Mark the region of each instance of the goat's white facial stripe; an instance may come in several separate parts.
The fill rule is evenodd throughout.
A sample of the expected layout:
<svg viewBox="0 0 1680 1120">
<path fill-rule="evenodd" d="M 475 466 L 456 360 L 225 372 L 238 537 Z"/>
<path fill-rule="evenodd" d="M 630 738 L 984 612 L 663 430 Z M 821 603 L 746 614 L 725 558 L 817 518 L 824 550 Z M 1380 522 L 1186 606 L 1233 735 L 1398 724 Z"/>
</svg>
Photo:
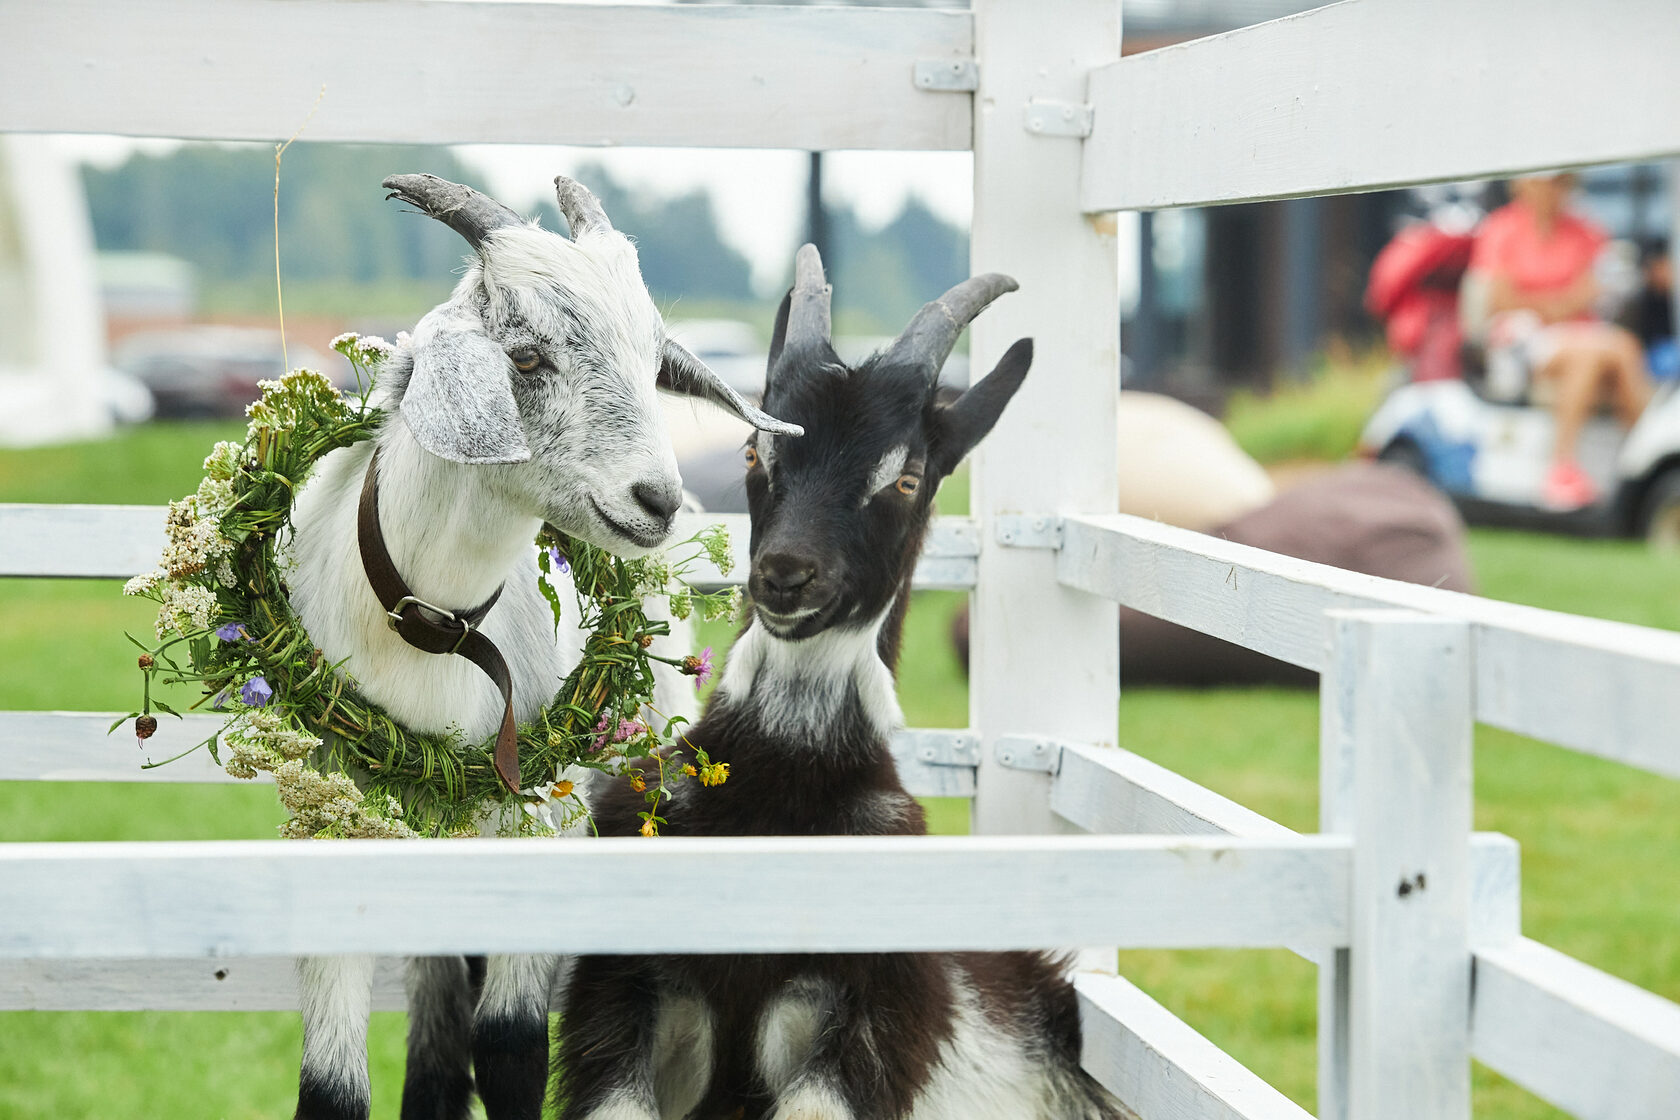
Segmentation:
<svg viewBox="0 0 1680 1120">
<path fill-rule="evenodd" d="M 898 445 L 884 454 L 872 473 L 864 493 L 863 502 L 865 503 L 880 490 L 900 477 L 908 458 L 909 450 L 906 445 Z"/>
<path fill-rule="evenodd" d="M 769 433 L 760 433 L 757 438 L 756 449 L 760 462 L 767 473 L 773 468 L 776 453 L 775 448 L 775 437 Z"/>
</svg>

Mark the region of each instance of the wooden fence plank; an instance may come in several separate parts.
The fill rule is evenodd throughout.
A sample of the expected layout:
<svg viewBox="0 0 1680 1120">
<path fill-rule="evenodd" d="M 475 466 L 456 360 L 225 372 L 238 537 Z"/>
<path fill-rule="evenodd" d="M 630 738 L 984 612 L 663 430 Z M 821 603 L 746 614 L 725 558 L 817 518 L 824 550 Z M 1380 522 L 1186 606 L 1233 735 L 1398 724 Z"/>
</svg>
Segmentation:
<svg viewBox="0 0 1680 1120">
<path fill-rule="evenodd" d="M 1467 620 L 1476 642 L 1474 714 L 1479 721 L 1672 777 L 1680 773 L 1680 647 L 1680 634 L 1537 609 L 1344 571 L 1126 515 L 1068 517 L 1057 575 L 1066 584 L 1317 671 L 1324 665 L 1323 612 L 1333 609 L 1392 607 Z"/>
<path fill-rule="evenodd" d="M 483 142 L 811 149 L 968 149 L 972 131 L 972 95 L 925 92 L 913 84 L 916 59 L 962 60 L 972 57 L 972 19 L 957 11 L 448 2 L 442 0 L 155 0 L 142 6 L 120 0 L 0 0 L 0 130 L 111 133 L 203 139 L 278 141 L 295 131 L 324 83 L 328 93 L 309 125 L 308 140 L 421 144 Z"/>
<path fill-rule="evenodd" d="M 243 958 L 237 959 L 159 960 L 0 960 L 0 1011 L 297 1011 L 298 997 L 293 958 Z M 374 1010 L 404 1010 L 403 963 L 399 958 L 381 958 L 376 965 L 373 998 Z"/>
<path fill-rule="evenodd" d="M 798 952 L 1023 948 L 1091 944 L 1202 946 L 1331 945 L 1346 941 L 1348 845 L 1344 839 L 997 837 L 500 840 L 0 844 L 0 881 L 7 883 L 7 905 L 0 913 L 0 958 L 224 957 L 362 953 L 401 955 L 473 952 Z"/>
<path fill-rule="evenodd" d="M 1466 623 L 1403 611 L 1331 611 L 1328 620 L 1330 655 L 1324 675 L 1323 757 L 1345 762 L 1332 764 L 1321 800 L 1326 831 L 1351 832 L 1354 845 L 1351 940 L 1345 959 L 1338 954 L 1321 972 L 1320 1114 L 1326 1120 L 1469 1120 L 1470 884 L 1468 841 L 1471 825 L 1471 636 Z"/>
<path fill-rule="evenodd" d="M 1077 137 L 1032 135 L 1022 125 L 1026 104 L 1031 99 L 1080 100 L 1089 68 L 1119 57 L 1121 10 L 1116 0 L 977 0 L 975 12 L 978 48 L 986 57 L 976 98 L 972 271 L 1007 273 L 1021 285 L 978 317 L 971 328 L 971 370 L 975 382 L 1021 338 L 1034 339 L 1033 369 L 992 432 L 973 454 L 971 507 L 989 527 L 1001 513 L 1045 509 L 1113 510 L 1117 503 L 1118 260 L 1112 223 L 1088 222 L 1078 211 L 1078 188 L 1082 149 Z M 973 827 L 981 833 L 1037 833 L 1060 827 L 1045 801 L 1048 775 L 1002 765 L 992 748 L 1000 736 L 1028 733 L 1078 741 L 1112 741 L 1118 686 L 1117 610 L 1112 604 L 1054 585 L 1054 555 L 987 544 L 979 558 L 983 574 L 972 597 L 969 724 L 984 736 Z"/>
<path fill-rule="evenodd" d="M 1471 1042 L 1476 1059 L 1582 1120 L 1673 1120 L 1680 1097 L 1680 1006 L 1529 939 L 1521 939 L 1498 949 L 1477 950 Z"/>
<path fill-rule="evenodd" d="M 1195 835 L 1226 834 L 1255 838 L 1297 835 L 1291 830 L 1168 769 L 1121 748 L 1070 745 L 1063 747 L 1051 791 L 1051 807 L 1057 814 L 1086 831 L 1104 833 Z"/>
<path fill-rule="evenodd" d="M 1162 1118 L 1193 1120 L 1312 1120 L 1309 1114 L 1123 978 L 1086 973 L 1074 977 L 1080 1004 L 1085 1068 L 1143 1120 Z"/>
<path fill-rule="evenodd" d="M 1370 190 L 1424 182 L 1496 177 L 1532 169 L 1656 158 L 1680 153 L 1680 25 L 1670 0 L 1623 0 L 1611 5 L 1440 0 L 1349 0 L 1287 18 L 1124 58 L 1091 74 L 1094 129 L 1088 141 L 1081 198 L 1085 210 L 1149 209 Z"/>
<path fill-rule="evenodd" d="M 1112 834 L 1186 835 L 1231 835 L 1257 839 L 1300 834 L 1176 773 L 1124 749 L 1071 745 L 1064 747 L 1052 786 L 1052 808 L 1066 821 L 1089 832 Z M 1503 834 L 1476 832 L 1470 836 L 1471 936 L 1474 946 L 1505 944 L 1519 935 L 1520 929 L 1520 845 Z M 1310 951 L 1301 955 L 1318 960 Z"/>
<path fill-rule="evenodd" d="M 126 578 L 155 567 L 164 545 L 164 508 L 151 506 L 0 504 L 0 577 Z M 914 579 L 916 589 L 968 590 L 975 585 L 979 547 L 979 523 L 967 517 L 938 517 L 932 521 Z M 746 576 L 750 536 L 748 518 L 743 514 L 681 514 L 672 537 L 679 541 L 706 527 L 721 524 L 728 530 L 735 565 L 727 577 L 702 557 L 692 568 L 692 582 L 701 587 L 740 585 Z"/>
<path fill-rule="evenodd" d="M 145 762 L 169 758 L 211 737 L 225 721 L 220 715 L 191 714 L 178 721 L 162 715 L 157 733 L 141 749 L 125 729 L 106 735 L 115 713 L 31 711 L 0 711 L 0 781 L 162 782 L 167 783 L 240 783 L 248 780 L 230 777 L 202 750 L 163 765 L 143 769 Z M 909 728 L 898 731 L 891 746 L 900 776 L 912 795 L 924 797 L 973 797 L 975 768 L 970 760 L 978 738 L 966 730 Z M 267 774 L 249 781 L 270 782 Z"/>
</svg>

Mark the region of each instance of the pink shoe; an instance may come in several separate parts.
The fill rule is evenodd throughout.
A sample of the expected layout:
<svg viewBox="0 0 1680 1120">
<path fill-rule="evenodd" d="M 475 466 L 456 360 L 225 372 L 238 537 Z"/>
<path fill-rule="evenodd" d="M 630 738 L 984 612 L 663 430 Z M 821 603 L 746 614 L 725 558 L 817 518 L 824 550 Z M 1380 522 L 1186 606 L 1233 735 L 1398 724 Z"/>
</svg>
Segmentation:
<svg viewBox="0 0 1680 1120">
<path fill-rule="evenodd" d="M 1574 460 L 1556 462 L 1549 471 L 1542 488 L 1541 503 L 1546 508 L 1557 511 L 1571 511 L 1593 504 L 1598 498 L 1598 488 Z"/>
</svg>

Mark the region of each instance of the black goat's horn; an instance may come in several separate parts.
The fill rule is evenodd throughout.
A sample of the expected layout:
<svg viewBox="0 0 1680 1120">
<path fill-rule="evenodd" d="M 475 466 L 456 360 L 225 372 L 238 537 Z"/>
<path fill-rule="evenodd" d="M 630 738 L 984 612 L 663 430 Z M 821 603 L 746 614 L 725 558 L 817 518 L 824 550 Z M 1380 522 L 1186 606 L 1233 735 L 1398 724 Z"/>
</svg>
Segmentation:
<svg viewBox="0 0 1680 1120">
<path fill-rule="evenodd" d="M 792 292 L 784 349 L 794 351 L 809 347 L 825 347 L 831 344 L 831 302 L 832 288 L 827 284 L 820 255 L 815 245 L 806 243 L 797 252 L 795 266 L 795 283 Z"/>
<path fill-rule="evenodd" d="M 611 231 L 613 228 L 596 196 L 578 181 L 560 174 L 554 181 L 559 209 L 567 221 L 574 240 L 586 232 L 598 229 Z"/>
<path fill-rule="evenodd" d="M 922 367 L 930 379 L 937 376 L 962 331 L 982 311 L 1000 296 L 1019 288 L 1012 277 L 996 273 L 988 273 L 962 281 L 938 299 L 925 304 L 887 350 L 886 359 L 890 364 Z"/>
<path fill-rule="evenodd" d="M 475 249 L 481 248 L 483 240 L 490 232 L 503 227 L 525 225 L 524 220 L 511 209 L 470 187 L 424 173 L 390 175 L 381 184 L 391 192 L 386 198 L 402 200 L 428 216 L 444 223 L 461 235 Z"/>
</svg>

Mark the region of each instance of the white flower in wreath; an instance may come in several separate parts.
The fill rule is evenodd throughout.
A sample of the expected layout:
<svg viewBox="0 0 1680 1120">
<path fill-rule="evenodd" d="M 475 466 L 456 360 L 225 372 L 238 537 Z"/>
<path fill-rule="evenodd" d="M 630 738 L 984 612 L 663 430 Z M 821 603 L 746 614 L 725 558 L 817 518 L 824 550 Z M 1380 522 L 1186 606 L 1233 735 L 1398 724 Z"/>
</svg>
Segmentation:
<svg viewBox="0 0 1680 1120">
<path fill-rule="evenodd" d="M 571 824 L 580 811 L 581 806 L 564 804 L 569 799 L 575 800 L 575 783 L 558 777 L 553 781 L 520 791 L 524 799 L 520 804 L 526 814 L 551 831 L 559 832 Z"/>
</svg>

